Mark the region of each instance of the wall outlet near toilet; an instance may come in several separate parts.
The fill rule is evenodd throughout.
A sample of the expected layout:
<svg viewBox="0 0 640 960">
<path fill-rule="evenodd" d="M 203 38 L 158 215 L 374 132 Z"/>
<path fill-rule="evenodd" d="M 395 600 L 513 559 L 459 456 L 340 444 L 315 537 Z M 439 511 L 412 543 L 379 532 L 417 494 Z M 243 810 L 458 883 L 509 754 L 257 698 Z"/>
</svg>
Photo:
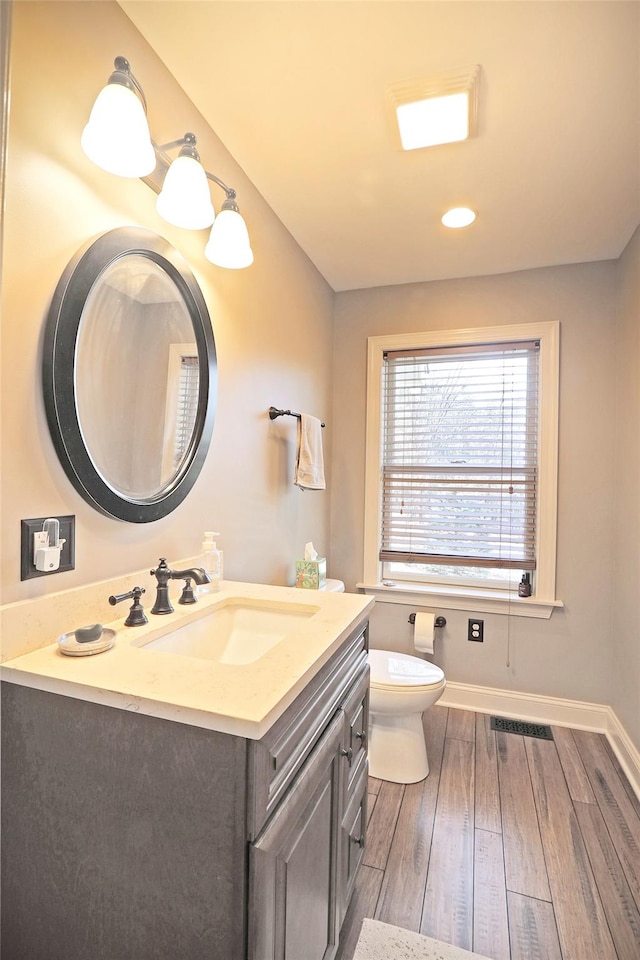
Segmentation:
<svg viewBox="0 0 640 960">
<path fill-rule="evenodd" d="M 21 521 L 21 580 L 45 576 L 75 569 L 75 515 L 35 518 Z M 55 529 L 55 538 L 51 537 Z M 52 541 L 57 538 L 57 542 Z"/>
<path fill-rule="evenodd" d="M 484 636 L 484 621 L 480 619 L 468 619 L 468 635 L 467 637 L 468 641 L 483 642 Z"/>
</svg>

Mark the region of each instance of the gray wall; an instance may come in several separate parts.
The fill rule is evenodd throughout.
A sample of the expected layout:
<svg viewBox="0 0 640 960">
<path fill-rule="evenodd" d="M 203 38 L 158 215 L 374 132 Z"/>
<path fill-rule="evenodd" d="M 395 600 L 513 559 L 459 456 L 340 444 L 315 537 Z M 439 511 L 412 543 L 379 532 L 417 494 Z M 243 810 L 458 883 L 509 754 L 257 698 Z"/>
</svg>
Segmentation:
<svg viewBox="0 0 640 960">
<path fill-rule="evenodd" d="M 289 417 L 270 422 L 267 411 L 271 405 L 310 412 L 326 420 L 327 475 L 330 481 L 333 292 L 116 2 L 49 2 L 14 3 L 11 45 L 11 89 L 2 288 L 1 573 L 1 602 L 25 600 L 154 566 L 161 555 L 171 562 L 199 553 L 203 530 L 220 530 L 227 578 L 280 584 L 293 583 L 296 557 L 302 556 L 305 542 L 313 539 L 320 551 L 328 551 L 329 492 L 303 492 L 292 485 L 297 422 Z M 54 289 L 65 266 L 81 245 L 109 229 L 134 224 L 155 230 L 181 251 L 198 279 L 209 308 L 218 352 L 219 372 L 218 409 L 211 448 L 201 474 L 189 496 L 170 517 L 150 524 L 126 524 L 100 515 L 78 496 L 59 464 L 47 428 L 40 385 L 42 329 Z M 251 235 L 256 262 L 247 270 L 218 269 L 203 258 L 207 232 L 174 229 L 154 212 L 156 196 L 144 182 L 109 175 L 92 164 L 80 149 L 80 137 L 97 94 L 107 81 L 116 54 L 126 55 L 147 96 L 152 137 L 165 143 L 189 130 L 195 131 L 204 165 L 234 187 Z M 20 518 L 75 514 L 76 518 L 76 570 L 51 577 L 20 581 Z M 212 185 L 212 199 L 218 211 L 225 194 Z M 141 371 L 146 367 L 144 349 L 139 347 Z"/>
<path fill-rule="evenodd" d="M 616 683 L 612 670 L 613 630 L 611 619 L 613 579 L 613 522 L 616 510 L 614 472 L 616 262 L 612 261 L 532 270 L 505 275 L 408 285 L 342 293 L 336 296 L 335 380 L 334 385 L 335 432 L 333 468 L 332 541 L 332 572 L 353 587 L 362 577 L 365 408 L 367 337 L 392 333 L 559 320 L 561 325 L 559 496 L 557 595 L 565 604 L 548 621 L 484 613 L 485 642 L 477 645 L 466 641 L 467 612 L 446 611 L 447 625 L 433 657 L 452 681 L 599 703 L 611 703 Z M 407 621 L 411 606 L 376 603 L 370 636 L 373 646 L 408 650 L 412 635 Z M 638 428 L 638 402 L 633 413 Z"/>
</svg>

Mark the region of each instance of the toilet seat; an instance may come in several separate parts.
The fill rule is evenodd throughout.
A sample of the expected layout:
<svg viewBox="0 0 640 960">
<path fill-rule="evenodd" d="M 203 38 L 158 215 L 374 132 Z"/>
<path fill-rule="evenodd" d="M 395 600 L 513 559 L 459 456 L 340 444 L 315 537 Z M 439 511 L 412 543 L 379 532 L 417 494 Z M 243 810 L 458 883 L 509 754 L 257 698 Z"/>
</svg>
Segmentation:
<svg viewBox="0 0 640 960">
<path fill-rule="evenodd" d="M 422 660 L 417 657 L 391 651 L 370 649 L 368 657 L 370 668 L 370 686 L 380 690 L 397 691 L 401 688 L 409 688 L 411 692 L 418 693 L 422 690 L 427 691 L 442 684 L 445 679 L 444 671 L 436 665 L 430 662 Z"/>
</svg>

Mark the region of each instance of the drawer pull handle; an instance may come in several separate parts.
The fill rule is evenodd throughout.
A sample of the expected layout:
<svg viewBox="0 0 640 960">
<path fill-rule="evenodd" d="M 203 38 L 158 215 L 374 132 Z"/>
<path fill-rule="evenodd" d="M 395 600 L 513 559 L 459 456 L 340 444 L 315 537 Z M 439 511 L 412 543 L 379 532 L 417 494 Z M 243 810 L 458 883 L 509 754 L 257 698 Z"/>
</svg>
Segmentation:
<svg viewBox="0 0 640 960">
<path fill-rule="evenodd" d="M 341 756 L 343 756 L 347 758 L 350 765 L 352 761 L 353 752 L 351 748 L 347 748 L 349 749 L 342 749 L 341 752 Z"/>
<path fill-rule="evenodd" d="M 365 840 L 364 836 L 361 835 L 357 837 L 351 837 L 352 841 L 356 844 L 362 848 L 364 847 Z"/>
<path fill-rule="evenodd" d="M 355 733 L 355 737 L 361 741 L 361 745 L 363 749 L 364 748 L 366 743 L 367 736 L 366 731 L 360 731 L 362 732 L 357 732 Z"/>
</svg>

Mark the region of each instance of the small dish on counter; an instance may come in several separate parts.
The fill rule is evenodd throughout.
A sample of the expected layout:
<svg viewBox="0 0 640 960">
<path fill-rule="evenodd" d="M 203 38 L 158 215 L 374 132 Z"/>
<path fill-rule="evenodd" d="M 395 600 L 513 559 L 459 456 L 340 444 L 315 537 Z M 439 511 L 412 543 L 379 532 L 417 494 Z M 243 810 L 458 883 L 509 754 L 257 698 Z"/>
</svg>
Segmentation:
<svg viewBox="0 0 640 960">
<path fill-rule="evenodd" d="M 57 641 L 60 653 L 69 656 L 88 656 L 101 653 L 106 651 L 113 647 L 116 636 L 116 631 L 110 628 L 105 628 L 97 639 L 86 642 L 79 642 L 76 638 L 76 631 L 72 631 L 59 637 Z"/>
</svg>

